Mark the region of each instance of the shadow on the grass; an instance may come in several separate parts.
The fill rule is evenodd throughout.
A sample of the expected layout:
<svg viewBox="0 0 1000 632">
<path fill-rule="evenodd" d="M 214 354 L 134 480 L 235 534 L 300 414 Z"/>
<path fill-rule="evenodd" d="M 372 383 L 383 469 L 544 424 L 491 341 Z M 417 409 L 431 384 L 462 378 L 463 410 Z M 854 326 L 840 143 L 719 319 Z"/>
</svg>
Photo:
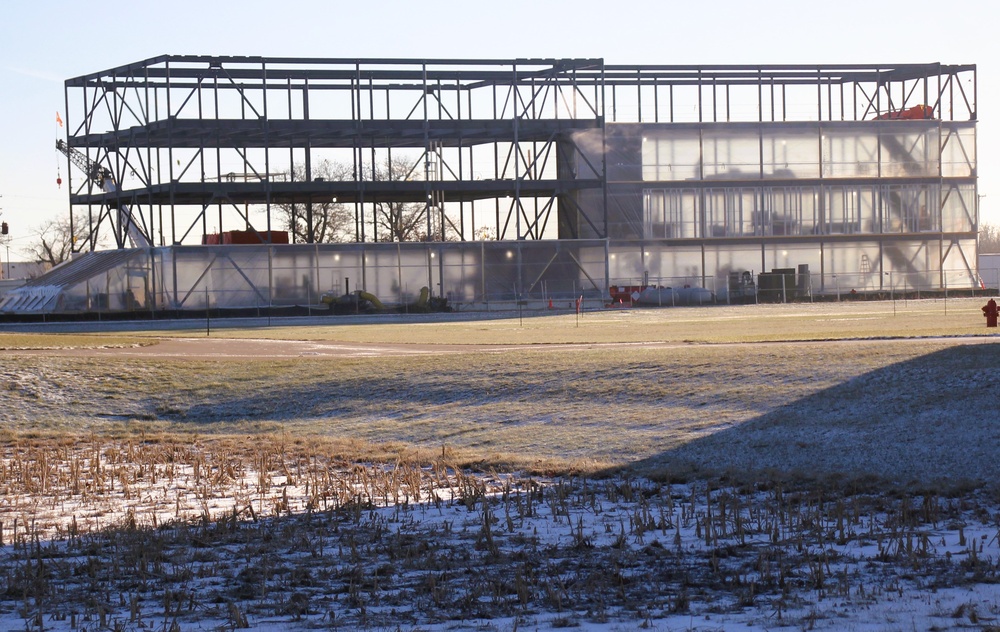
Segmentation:
<svg viewBox="0 0 1000 632">
<path fill-rule="evenodd" d="M 970 344 L 948 348 L 861 374 L 843 383 L 780 406 L 760 416 L 627 466 L 635 472 L 662 478 L 697 478 L 721 476 L 736 480 L 843 481 L 855 484 L 866 481 L 910 487 L 961 488 L 1000 481 L 1000 344 Z"/>
</svg>

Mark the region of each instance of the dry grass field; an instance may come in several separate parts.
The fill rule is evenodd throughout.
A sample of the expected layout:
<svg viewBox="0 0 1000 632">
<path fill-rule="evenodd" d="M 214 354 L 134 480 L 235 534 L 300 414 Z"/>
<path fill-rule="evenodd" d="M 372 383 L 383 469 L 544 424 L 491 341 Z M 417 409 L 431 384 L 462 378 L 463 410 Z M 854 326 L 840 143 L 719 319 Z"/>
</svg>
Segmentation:
<svg viewBox="0 0 1000 632">
<path fill-rule="evenodd" d="M 448 448 L 471 464 L 544 471 L 595 472 L 613 466 L 697 467 L 714 471 L 769 469 L 875 475 L 897 481 L 967 478 L 988 480 L 998 473 L 987 457 L 956 470 L 947 454 L 912 468 L 915 445 L 900 446 L 899 437 L 931 438 L 936 448 L 964 455 L 994 438 L 982 423 L 956 430 L 942 419 L 975 420 L 995 405 L 996 348 L 974 299 L 942 300 L 608 311 L 485 319 L 449 315 L 435 322 L 409 322 L 399 318 L 363 324 L 333 318 L 262 327 L 217 322 L 208 336 L 195 321 L 188 329 L 54 333 L 0 333 L 0 375 L 6 396 L 0 419 L 11 437 L 83 432 L 119 436 L 181 433 L 209 437 L 269 433 L 344 439 L 428 454 Z M 188 343 L 186 356 L 157 353 L 181 337 Z"/>
<path fill-rule="evenodd" d="M 24 629 L 344 628 L 353 629 L 497 629 L 579 626 L 597 629 L 663 628 L 696 629 L 789 625 L 821 627 L 860 621 L 858 612 L 902 600 L 904 589 L 971 590 L 994 581 L 1000 542 L 989 536 L 997 505 L 1000 346 L 979 312 L 982 299 L 695 308 L 440 316 L 432 320 L 397 317 L 347 318 L 192 323 L 167 328 L 155 323 L 11 327 L 0 333 L 1 489 L 0 620 Z M 990 625 L 999 606 L 944 599 L 924 614 L 938 628 Z M 462 581 L 478 565 L 495 570 L 498 583 Z M 983 534 L 979 552 L 966 543 L 970 533 Z M 890 630 L 898 615 L 878 612 Z"/>
</svg>

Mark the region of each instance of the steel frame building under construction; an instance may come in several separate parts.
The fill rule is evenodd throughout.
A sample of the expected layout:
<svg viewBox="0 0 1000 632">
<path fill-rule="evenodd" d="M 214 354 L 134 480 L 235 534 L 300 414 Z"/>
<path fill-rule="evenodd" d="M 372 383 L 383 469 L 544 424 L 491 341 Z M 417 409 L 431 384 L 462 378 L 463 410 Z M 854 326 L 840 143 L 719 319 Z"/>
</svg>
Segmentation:
<svg viewBox="0 0 1000 632">
<path fill-rule="evenodd" d="M 928 291 L 977 287 L 976 66 L 939 64 L 714 66 L 608 65 L 602 59 L 434 60 L 163 56 L 65 81 L 69 202 L 79 255 L 0 301 L 0 310 L 7 313 L 237 309 L 317 304 L 321 294 L 363 289 L 389 303 L 411 302 L 423 287 L 457 305 L 592 295 L 606 298 L 616 286 L 703 286 L 725 301 L 734 274 L 797 270 L 796 286 L 812 295 L 902 288 Z"/>
</svg>

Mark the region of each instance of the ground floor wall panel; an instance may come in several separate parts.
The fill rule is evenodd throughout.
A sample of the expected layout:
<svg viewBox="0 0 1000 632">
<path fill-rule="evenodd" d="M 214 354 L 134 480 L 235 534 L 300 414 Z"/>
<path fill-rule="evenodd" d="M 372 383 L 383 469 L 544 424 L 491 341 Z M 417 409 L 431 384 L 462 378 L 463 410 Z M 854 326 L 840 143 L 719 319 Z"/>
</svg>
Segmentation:
<svg viewBox="0 0 1000 632">
<path fill-rule="evenodd" d="M 731 274 L 792 273 L 798 297 L 863 292 L 979 289 L 982 284 L 976 266 L 976 239 L 965 233 L 932 240 L 906 235 L 890 239 L 825 238 L 806 241 L 781 238 L 698 240 L 575 240 L 296 245 L 182 246 L 122 251 L 102 267 L 93 264 L 99 253 L 91 253 L 77 263 L 82 269 L 58 283 L 39 282 L 14 291 L 24 293 L 20 300 L 0 303 L 0 312 L 100 312 L 266 308 L 288 306 L 323 307 L 323 296 L 337 297 L 363 289 L 389 306 L 413 304 L 424 289 L 460 308 L 474 309 L 496 303 L 574 299 L 580 296 L 607 298 L 612 287 L 708 288 L 722 302 Z"/>
<path fill-rule="evenodd" d="M 609 284 L 614 285 L 655 285 L 663 287 L 704 287 L 714 291 L 726 287 L 730 273 L 748 271 L 755 275 L 776 270 L 791 270 L 798 274 L 808 274 L 810 292 L 817 294 L 835 293 L 840 289 L 872 292 L 893 289 L 923 291 L 972 288 L 980 285 L 975 263 L 976 241 L 970 236 L 956 236 L 947 240 L 910 238 L 853 240 L 835 239 L 809 242 L 771 239 L 730 241 L 682 242 L 650 240 L 611 243 L 609 247 Z"/>
</svg>

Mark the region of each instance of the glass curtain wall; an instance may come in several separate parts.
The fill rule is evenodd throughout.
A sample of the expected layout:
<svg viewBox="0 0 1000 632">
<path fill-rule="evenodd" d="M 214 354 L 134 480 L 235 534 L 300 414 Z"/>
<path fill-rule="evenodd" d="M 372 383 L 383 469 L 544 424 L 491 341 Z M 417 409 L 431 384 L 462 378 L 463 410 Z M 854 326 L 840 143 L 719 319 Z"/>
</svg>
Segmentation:
<svg viewBox="0 0 1000 632">
<path fill-rule="evenodd" d="M 423 244 L 409 243 L 338 245 L 200 246 L 128 250 L 121 261 L 67 284 L 54 311 L 143 311 L 296 307 L 323 308 L 322 295 L 340 296 L 363 289 L 388 306 L 412 304 L 426 287 L 431 296 L 446 298 L 456 309 L 488 307 L 489 303 L 525 300 L 574 299 L 582 294 L 590 297 L 603 295 L 606 287 L 607 240 L 562 240 L 558 241 L 508 241 Z"/>
<path fill-rule="evenodd" d="M 713 278 L 737 265 L 758 270 L 804 264 L 821 272 L 855 275 L 852 286 L 872 287 L 875 270 L 887 275 L 892 271 L 916 285 L 943 287 L 947 264 L 974 269 L 974 238 L 959 233 L 973 233 L 976 221 L 975 202 L 975 153 L 974 130 L 967 124 L 933 120 L 738 124 L 641 124 L 643 251 L 681 247 L 677 240 L 707 240 L 701 277 Z M 774 238 L 780 241 L 751 247 L 736 242 L 753 238 Z M 692 266 L 682 263 L 680 269 L 656 272 L 684 277 Z M 610 191 L 628 184 L 609 181 Z M 672 258 L 648 253 L 657 262 Z M 727 248 L 742 255 L 727 257 Z M 635 266 L 620 272 L 635 275 Z M 628 258 L 620 252 L 618 264 Z M 640 134 L 619 134 L 622 139 Z"/>
</svg>

